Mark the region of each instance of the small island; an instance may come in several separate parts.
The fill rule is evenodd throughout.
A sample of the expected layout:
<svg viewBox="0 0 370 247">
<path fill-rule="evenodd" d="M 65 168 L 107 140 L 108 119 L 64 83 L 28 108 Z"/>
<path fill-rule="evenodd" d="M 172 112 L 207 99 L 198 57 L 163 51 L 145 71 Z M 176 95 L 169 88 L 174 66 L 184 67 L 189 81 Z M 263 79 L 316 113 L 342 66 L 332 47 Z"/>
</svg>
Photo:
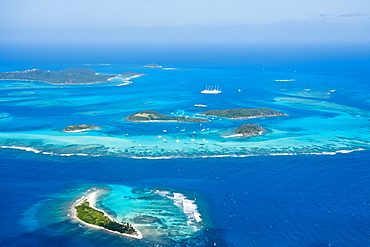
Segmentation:
<svg viewBox="0 0 370 247">
<path fill-rule="evenodd" d="M 116 75 L 102 75 L 95 72 L 94 70 L 85 68 L 72 68 L 61 71 L 48 71 L 36 69 L 22 71 L 0 72 L 0 80 L 16 80 L 37 81 L 57 85 L 72 85 L 93 84 L 97 83 L 108 82 L 112 79 L 116 77 L 123 76 L 129 76 L 132 78 L 140 76 L 146 74 L 131 72 L 127 72 L 122 74 Z"/>
<path fill-rule="evenodd" d="M 74 125 L 68 126 L 63 129 L 63 132 L 79 132 L 91 130 L 96 129 L 100 129 L 100 127 L 99 126 L 84 124 L 80 124 L 78 125 Z"/>
<path fill-rule="evenodd" d="M 154 68 L 162 68 L 162 66 L 155 63 L 151 63 L 151 64 L 146 65 L 143 67 Z"/>
<path fill-rule="evenodd" d="M 138 122 L 209 122 L 209 120 L 208 119 L 200 118 L 191 118 L 176 116 L 170 116 L 159 113 L 155 111 L 148 110 L 146 111 L 142 111 L 131 115 L 126 118 L 127 121 Z"/>
<path fill-rule="evenodd" d="M 239 119 L 258 118 L 268 117 L 281 116 L 288 116 L 288 114 L 274 110 L 266 108 L 247 109 L 239 108 L 237 109 L 213 110 L 205 111 L 207 112 L 200 113 L 197 115 L 211 116 L 227 118 L 234 119 Z"/>
<path fill-rule="evenodd" d="M 96 208 L 95 204 L 97 195 L 102 191 L 94 191 L 88 195 L 83 197 L 74 203 L 73 208 L 73 217 L 84 224 L 94 228 L 102 229 L 113 233 L 120 234 L 124 236 L 140 239 L 142 238 L 142 234 L 129 223 L 120 223 L 116 221 L 109 216 L 103 211 Z"/>
<path fill-rule="evenodd" d="M 227 136 L 222 136 L 226 138 L 235 137 L 246 137 L 253 136 L 262 135 L 265 130 L 262 126 L 255 124 L 245 124 L 241 126 L 240 126 L 235 130 L 235 134 Z"/>
<path fill-rule="evenodd" d="M 245 124 L 239 127 L 235 130 L 235 134 L 240 134 L 244 136 L 248 136 L 261 135 L 265 130 L 262 126 L 255 124 Z"/>
<path fill-rule="evenodd" d="M 81 220 L 87 223 L 103 227 L 109 230 L 116 231 L 120 233 L 131 234 L 137 233 L 136 232 L 136 230 L 128 223 L 124 223 L 122 224 L 112 220 L 105 216 L 104 213 L 91 207 L 90 206 L 89 202 L 86 200 L 81 204 L 75 207 L 77 211 L 77 217 Z"/>
</svg>

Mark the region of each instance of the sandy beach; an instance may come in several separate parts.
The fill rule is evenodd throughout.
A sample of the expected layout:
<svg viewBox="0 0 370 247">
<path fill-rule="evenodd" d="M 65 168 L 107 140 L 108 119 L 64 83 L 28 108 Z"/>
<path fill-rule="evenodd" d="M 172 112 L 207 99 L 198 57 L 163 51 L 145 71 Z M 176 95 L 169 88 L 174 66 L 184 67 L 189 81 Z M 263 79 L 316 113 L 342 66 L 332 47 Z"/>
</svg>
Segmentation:
<svg viewBox="0 0 370 247">
<path fill-rule="evenodd" d="M 240 137 L 243 137 L 243 134 L 232 134 L 234 135 L 222 136 L 224 138 Z"/>
<path fill-rule="evenodd" d="M 68 133 L 81 132 L 93 130 L 99 129 L 101 128 L 86 128 L 88 129 L 83 129 L 77 130 L 67 131 L 63 130 L 63 132 Z"/>
<path fill-rule="evenodd" d="M 97 229 L 102 229 L 109 232 L 127 237 L 139 239 L 143 238 L 142 234 L 135 226 L 131 224 L 134 229 L 136 230 L 137 234 L 138 235 L 134 235 L 122 233 L 115 231 L 109 230 L 103 227 L 87 223 L 81 220 L 77 217 L 77 211 L 75 207 L 81 204 L 86 200 L 87 200 L 90 206 L 91 207 L 101 212 L 111 220 L 120 223 L 115 220 L 110 216 L 103 211 L 97 208 L 96 207 L 96 199 L 98 194 L 103 192 L 103 190 L 95 189 L 97 188 L 93 188 L 88 190 L 88 194 L 84 196 L 79 199 L 72 205 L 71 212 L 71 217 L 81 223 L 87 226 Z"/>
<path fill-rule="evenodd" d="M 226 136 L 222 136 L 223 138 L 227 138 L 240 137 L 244 137 L 255 136 L 262 135 L 263 133 L 263 131 L 261 131 L 257 134 L 251 134 L 247 135 L 241 134 L 235 134 Z"/>
</svg>

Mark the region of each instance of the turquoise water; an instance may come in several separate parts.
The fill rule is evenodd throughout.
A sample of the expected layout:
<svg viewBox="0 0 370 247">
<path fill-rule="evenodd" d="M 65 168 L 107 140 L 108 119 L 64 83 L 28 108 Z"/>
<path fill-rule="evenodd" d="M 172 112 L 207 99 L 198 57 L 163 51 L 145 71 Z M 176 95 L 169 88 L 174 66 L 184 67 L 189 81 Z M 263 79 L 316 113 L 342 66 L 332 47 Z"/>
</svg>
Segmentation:
<svg viewBox="0 0 370 247">
<path fill-rule="evenodd" d="M 58 86 L 35 82 L 0 81 L 0 148 L 1 173 L 0 188 L 2 192 L 0 209 L 4 213 L 0 241 L 2 246 L 264 246 L 368 246 L 370 242 L 369 229 L 369 161 L 370 124 L 369 77 L 367 73 L 369 63 L 368 48 L 348 49 L 344 47 L 311 47 L 301 50 L 295 47 L 261 50 L 237 46 L 233 47 L 209 47 L 155 48 L 120 49 L 116 47 L 54 48 L 46 47 L 47 53 L 18 47 L 1 50 L 1 71 L 23 70 L 35 68 L 56 70 L 81 67 L 90 68 L 100 73 L 121 73 L 132 71 L 148 75 L 131 79 L 128 85 L 125 79 L 102 84 L 78 86 Z M 248 108 L 266 107 L 284 112 L 290 116 L 243 120 L 216 118 L 207 123 L 136 123 L 124 121 L 126 116 L 142 110 L 155 110 L 163 114 L 192 117 L 205 109 L 193 108 L 193 104 L 207 104 L 207 109 Z M 71 205 L 91 188 L 101 188 L 107 191 L 98 198 L 97 206 L 119 220 L 133 222 L 144 235 L 143 240 L 135 240 L 87 227 L 70 218 Z M 268 130 L 264 135 L 251 138 L 224 138 L 244 123 L 259 124 Z M 99 130 L 75 133 L 61 132 L 65 126 L 84 123 L 102 126 Z M 216 95 L 205 95 L 200 93 L 207 85 L 218 85 L 224 93 Z M 142 67 L 150 62 L 156 62 L 171 70 Z M 65 58 L 64 53 L 73 55 Z"/>
<path fill-rule="evenodd" d="M 154 239 L 151 241 L 163 242 L 166 238 L 174 241 L 178 241 L 190 239 L 203 228 L 201 215 L 198 210 L 198 206 L 195 204 L 195 200 L 191 200 L 181 193 L 155 189 L 134 189 L 126 186 L 118 185 L 110 186 L 112 189 L 108 197 L 101 201 L 100 203 L 114 212 L 118 221 L 125 222 L 132 222 L 142 233 L 145 239 Z"/>
<path fill-rule="evenodd" d="M 76 228 L 77 226 L 85 229 L 85 230 L 102 234 L 107 233 L 102 230 L 97 230 L 83 224 L 72 217 L 74 209 L 72 203 L 78 198 L 98 190 L 100 191 L 96 199 L 96 207 L 106 213 L 119 222 L 127 222 L 133 225 L 143 235 L 143 240 L 134 240 L 139 244 L 143 244 L 146 246 L 154 245 L 159 243 L 168 246 L 179 244 L 195 244 L 203 241 L 206 237 L 203 231 L 211 226 L 207 212 L 201 213 L 198 207 L 198 202 L 203 206 L 202 198 L 190 191 L 173 191 L 162 188 L 134 188 L 129 186 L 109 184 L 102 187 L 97 185 L 89 188 L 81 185 L 74 189 L 81 193 L 72 192 L 66 193 L 62 195 L 54 195 L 55 199 L 41 203 L 45 207 L 55 207 L 55 204 L 62 208 L 62 212 L 59 217 L 69 221 L 72 227 Z M 28 216 L 22 220 L 27 224 L 38 225 L 37 222 L 32 222 L 32 217 Z M 37 203 L 29 210 L 28 215 L 34 215 L 36 208 L 41 206 Z M 37 216 L 45 220 L 45 225 L 49 225 L 52 222 L 44 215 Z M 54 212 L 47 212 L 51 216 Z M 202 217 L 209 221 L 205 222 Z M 116 234 L 109 234 L 114 237 Z M 84 187 L 86 191 L 81 191 Z M 133 240 L 129 238 L 123 237 L 129 240 Z M 64 199 L 63 203 L 60 202 Z"/>
<path fill-rule="evenodd" d="M 367 123 L 369 117 L 368 102 L 362 95 L 369 93 L 366 87 L 350 87 L 349 84 L 357 85 L 362 83 L 361 79 L 347 78 L 336 76 L 300 74 L 294 71 L 290 73 L 280 73 L 266 71 L 262 68 L 255 71 L 247 71 L 243 68 L 186 67 L 169 70 L 158 68 L 146 68 L 142 66 L 108 65 L 86 66 L 100 72 L 114 73 L 132 71 L 146 73 L 143 77 L 133 79 L 131 84 L 120 86 L 122 81 L 112 82 L 104 84 L 77 86 L 56 86 L 39 83 L 20 83 L 12 81 L 2 81 L 2 108 L 7 117 L 1 120 L 0 142 L 3 148 L 30 148 L 37 152 L 56 155 L 95 155 L 133 157 L 174 157 L 240 156 L 251 155 L 342 152 L 368 149 L 370 130 Z M 124 120 L 126 116 L 142 110 L 155 110 L 168 115 L 195 117 L 205 109 L 194 108 L 193 104 L 207 104 L 207 109 L 250 108 L 265 107 L 285 112 L 290 116 L 245 120 L 233 120 L 210 117 L 211 123 L 133 123 Z M 251 138 L 223 138 L 244 123 L 253 123 L 261 125 L 268 131 L 265 135 Z M 62 133 L 62 129 L 67 126 L 82 123 L 100 125 L 101 129 L 94 131 L 79 133 Z M 224 92 L 217 95 L 206 95 L 199 93 L 206 85 L 217 84 Z M 354 106 L 357 101 L 360 105 Z"/>
</svg>

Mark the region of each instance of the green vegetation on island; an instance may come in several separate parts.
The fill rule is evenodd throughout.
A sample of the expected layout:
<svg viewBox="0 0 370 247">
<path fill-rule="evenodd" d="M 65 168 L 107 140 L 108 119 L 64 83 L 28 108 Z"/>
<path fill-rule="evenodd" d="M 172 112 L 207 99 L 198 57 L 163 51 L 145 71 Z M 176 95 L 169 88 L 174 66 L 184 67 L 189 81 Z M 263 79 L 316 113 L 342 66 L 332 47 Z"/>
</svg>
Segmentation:
<svg viewBox="0 0 370 247">
<path fill-rule="evenodd" d="M 63 129 L 63 132 L 78 132 L 90 130 L 97 129 L 101 128 L 99 126 L 84 124 L 80 124 L 78 125 L 74 125 L 68 126 Z"/>
<path fill-rule="evenodd" d="M 119 76 L 126 76 L 135 77 L 140 76 L 145 74 L 133 72 L 127 72 L 122 74 L 116 75 L 101 75 L 95 72 L 94 70 L 85 68 L 72 68 L 61 71 L 48 71 L 36 69 L 22 71 L 0 72 L 0 80 L 19 80 L 38 81 L 52 84 L 61 85 L 68 85 L 91 84 L 105 82 L 109 82 L 109 79 Z"/>
<path fill-rule="evenodd" d="M 262 126 L 255 124 L 245 124 L 239 127 L 235 130 L 235 134 L 242 134 L 244 136 L 248 136 L 261 135 L 264 130 L 265 132 L 265 130 Z"/>
<path fill-rule="evenodd" d="M 142 111 L 131 115 L 126 118 L 127 121 L 140 122 L 209 122 L 209 120 L 208 119 L 200 118 L 190 118 L 178 116 L 170 116 L 159 113 L 155 111 L 149 110 L 145 111 Z"/>
<path fill-rule="evenodd" d="M 212 116 L 219 117 L 234 119 L 256 118 L 268 117 L 279 116 L 287 116 L 287 114 L 285 113 L 270 109 L 266 108 L 247 109 L 239 108 L 237 109 L 213 110 L 205 111 L 207 112 L 199 113 L 198 115 Z"/>
<path fill-rule="evenodd" d="M 122 224 L 112 220 L 108 217 L 104 215 L 104 213 L 95 209 L 91 207 L 90 206 L 89 202 L 87 200 L 85 201 L 79 205 L 75 206 L 75 208 L 77 212 L 77 217 L 81 220 L 89 224 L 90 224 L 102 227 L 108 230 L 115 231 L 121 233 L 133 235 L 137 235 L 135 228 L 134 228 L 128 223 L 124 223 Z"/>
</svg>

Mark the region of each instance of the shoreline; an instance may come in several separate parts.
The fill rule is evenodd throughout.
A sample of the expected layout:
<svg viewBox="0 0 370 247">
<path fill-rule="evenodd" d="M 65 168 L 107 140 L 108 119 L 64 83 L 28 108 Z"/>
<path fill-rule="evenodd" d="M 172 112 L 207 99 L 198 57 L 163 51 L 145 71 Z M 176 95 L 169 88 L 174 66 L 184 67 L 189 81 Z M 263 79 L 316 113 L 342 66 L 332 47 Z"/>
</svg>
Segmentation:
<svg viewBox="0 0 370 247">
<path fill-rule="evenodd" d="M 245 135 L 241 134 L 234 134 L 226 136 L 221 136 L 224 138 L 240 137 L 243 137 Z"/>
<path fill-rule="evenodd" d="M 186 121 L 170 120 L 142 120 L 144 121 L 138 120 L 130 120 L 126 119 L 126 121 L 133 122 L 176 122 L 191 123 L 199 123 L 210 122 L 210 120 L 206 121 Z"/>
<path fill-rule="evenodd" d="M 124 72 L 126 73 L 116 74 L 108 74 L 104 76 L 110 76 L 109 78 L 105 78 L 97 79 L 97 81 L 77 82 L 71 82 L 65 81 L 67 82 L 54 82 L 42 80 L 33 79 L 17 78 L 4 78 L 0 79 L 0 81 L 16 81 L 35 82 L 39 82 L 57 86 L 70 85 L 87 85 L 103 83 L 109 82 L 117 78 L 122 77 L 126 77 L 125 81 L 139 77 L 147 75 L 147 74 L 142 73 L 130 72 Z M 95 75 L 100 75 L 99 73 L 95 73 Z M 24 74 L 24 71 L 19 72 Z M 11 72 L 4 72 L 7 73 L 13 73 Z M 31 71 L 33 70 L 28 70 Z M 128 74 L 127 76 L 125 75 Z"/>
<path fill-rule="evenodd" d="M 97 208 L 96 207 L 96 199 L 98 194 L 103 192 L 104 190 L 100 189 L 92 188 L 88 190 L 88 194 L 83 196 L 79 199 L 74 202 L 71 209 L 71 213 L 70 217 L 75 220 L 89 227 L 97 229 L 101 229 L 109 232 L 127 237 L 138 239 L 142 239 L 143 237 L 142 233 L 133 225 L 131 223 L 131 225 L 135 230 L 137 233 L 137 235 L 133 235 L 119 232 L 107 229 L 103 227 L 91 224 L 84 221 L 83 221 L 77 217 L 77 211 L 75 207 L 81 204 L 85 201 L 87 200 L 89 204 L 90 207 L 96 210 L 101 212 L 110 219 L 110 220 L 121 224 L 121 223 L 115 220 L 104 211 Z M 94 190 L 91 193 L 90 190 Z"/>
<path fill-rule="evenodd" d="M 137 73 L 139 74 L 125 76 L 125 73 L 121 73 L 123 74 L 120 74 L 116 76 L 109 78 L 106 80 L 110 81 L 114 79 L 116 79 L 120 77 L 125 77 L 125 81 L 130 81 L 132 79 L 137 78 L 142 76 L 146 76 L 148 74 L 142 73 Z"/>
<path fill-rule="evenodd" d="M 247 117 L 230 118 L 226 117 L 219 116 L 213 115 L 207 115 L 199 113 L 195 115 L 198 115 L 212 117 L 220 117 L 228 119 L 238 120 L 243 119 L 249 119 L 258 118 L 271 117 L 286 116 L 290 116 L 288 114 L 284 113 L 284 115 L 259 115 Z"/>
<path fill-rule="evenodd" d="M 55 82 L 51 82 L 39 80 L 29 79 L 0 79 L 1 80 L 19 81 L 38 82 L 54 85 L 62 86 L 65 85 L 87 85 L 103 83 L 110 82 L 114 79 L 123 75 L 120 74 L 109 78 L 105 80 L 100 81 L 84 82 L 80 83 L 76 82 L 71 83 L 67 82 L 59 82 L 61 83 Z M 128 76 L 127 79 L 128 80 L 132 79 L 146 75 L 146 74 L 138 75 Z"/>
<path fill-rule="evenodd" d="M 61 131 L 67 133 L 79 132 L 90 131 L 91 130 L 102 129 L 100 128 L 94 128 L 90 129 L 84 129 L 78 130 L 64 131 L 65 130 Z"/>
<path fill-rule="evenodd" d="M 81 83 L 57 83 L 45 81 L 29 79 L 0 79 L 1 80 L 19 81 L 38 82 L 45 83 L 53 85 L 85 85 L 96 84 L 101 83 L 108 82 L 108 80 L 104 81 L 87 82 Z M 113 76 L 112 78 L 114 78 Z M 109 79 L 111 79 L 110 77 Z"/>
<path fill-rule="evenodd" d="M 227 138 L 240 137 L 246 137 L 255 136 L 259 136 L 263 134 L 263 131 L 261 131 L 257 134 L 251 134 L 247 135 L 241 134 L 234 134 L 226 136 L 222 136 L 223 138 Z"/>
</svg>

